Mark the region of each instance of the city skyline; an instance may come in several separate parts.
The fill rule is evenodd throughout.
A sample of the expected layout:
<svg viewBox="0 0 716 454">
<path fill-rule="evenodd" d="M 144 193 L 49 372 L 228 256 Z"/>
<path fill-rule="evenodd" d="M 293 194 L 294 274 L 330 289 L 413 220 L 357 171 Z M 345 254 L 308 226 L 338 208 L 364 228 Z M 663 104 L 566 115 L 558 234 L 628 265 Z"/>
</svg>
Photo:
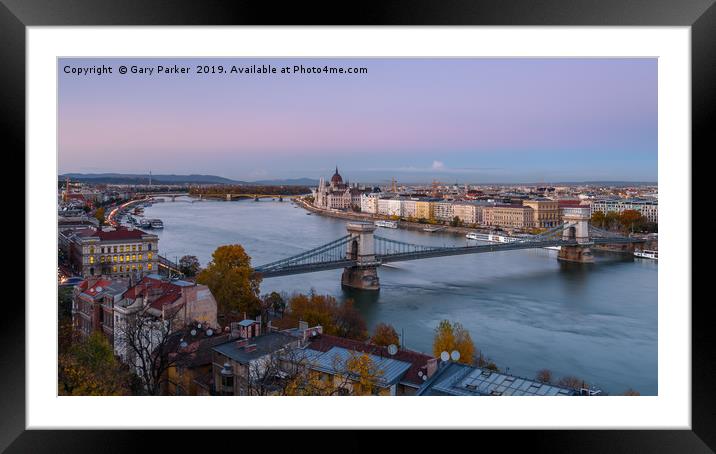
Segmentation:
<svg viewBox="0 0 716 454">
<path fill-rule="evenodd" d="M 581 181 L 622 181 L 651 182 L 657 179 L 657 59 L 293 59 L 59 59 L 59 173 L 147 173 L 150 167 L 154 174 L 210 174 L 238 180 L 318 178 L 335 165 L 345 169 L 352 181 L 382 182 L 394 177 L 407 182 L 426 182 L 436 178 L 444 182 L 487 183 Z M 368 67 L 368 75 L 303 75 L 149 76 L 112 74 L 84 76 L 63 73 L 63 66 L 193 64 L 207 65 L 271 65 L 279 67 L 291 64 Z"/>
</svg>

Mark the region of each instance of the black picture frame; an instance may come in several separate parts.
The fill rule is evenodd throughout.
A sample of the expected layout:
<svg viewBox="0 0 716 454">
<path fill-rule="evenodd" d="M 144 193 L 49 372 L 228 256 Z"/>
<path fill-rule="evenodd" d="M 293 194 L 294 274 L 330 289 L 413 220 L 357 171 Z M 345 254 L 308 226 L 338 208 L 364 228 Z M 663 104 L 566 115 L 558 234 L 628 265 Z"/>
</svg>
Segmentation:
<svg viewBox="0 0 716 454">
<path fill-rule="evenodd" d="M 709 141 L 716 95 L 716 7 L 713 0 L 686 1 L 680 0 L 550 0 L 537 2 L 529 0 L 464 0 L 447 2 L 415 0 L 342 3 L 288 3 L 279 7 L 270 2 L 228 1 L 69 0 L 0 0 L 0 84 L 3 124 L 9 126 L 4 137 L 6 156 L 25 154 L 25 36 L 27 26 L 186 25 L 425 25 L 463 26 L 468 25 L 593 26 L 691 26 L 692 90 L 692 149 L 704 148 Z M 692 430 L 640 430 L 518 431 L 523 441 L 533 450 L 580 452 L 712 452 L 716 447 L 716 401 L 712 390 L 716 375 L 712 321 L 707 315 L 710 298 L 692 301 Z M 131 431 L 25 431 L 25 308 L 15 301 L 6 300 L 3 309 L 0 356 L 2 370 L 0 448 L 12 452 L 125 452 L 136 448 L 142 433 Z M 228 443 L 228 437 L 176 433 L 163 437 L 162 450 L 186 446 L 193 441 L 219 449 Z M 516 438 L 497 432 L 481 432 L 480 445 L 487 447 L 494 438 L 504 447 Z M 372 443 L 365 437 L 351 435 L 356 443 L 344 440 L 352 451 Z M 293 443 L 293 437 L 271 437 L 271 444 L 284 442 Z M 206 443 L 212 437 L 216 443 Z M 682 304 L 689 301 L 670 302 Z"/>
</svg>

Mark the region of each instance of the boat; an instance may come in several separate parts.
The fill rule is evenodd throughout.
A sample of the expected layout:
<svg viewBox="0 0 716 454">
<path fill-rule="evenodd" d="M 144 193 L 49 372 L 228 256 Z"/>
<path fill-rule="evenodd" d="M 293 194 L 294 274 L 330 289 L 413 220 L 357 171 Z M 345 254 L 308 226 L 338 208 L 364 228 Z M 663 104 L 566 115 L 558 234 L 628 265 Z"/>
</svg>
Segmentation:
<svg viewBox="0 0 716 454">
<path fill-rule="evenodd" d="M 636 257 L 648 259 L 658 260 L 658 251 L 656 250 L 636 250 L 638 251 L 634 251 L 634 256 Z"/>
<path fill-rule="evenodd" d="M 379 220 L 374 222 L 374 225 L 378 227 L 390 228 L 397 229 L 398 225 L 396 221 L 391 221 Z"/>
<path fill-rule="evenodd" d="M 487 234 L 481 233 L 471 232 L 466 234 L 466 238 L 470 240 L 486 241 L 490 241 Z"/>
<path fill-rule="evenodd" d="M 163 223 L 161 219 L 152 219 L 150 222 L 151 228 L 154 229 L 163 229 Z"/>
<path fill-rule="evenodd" d="M 559 251 L 561 250 L 561 246 L 547 246 L 549 247 L 545 247 L 542 249 L 546 249 Z"/>
<path fill-rule="evenodd" d="M 487 241 L 494 242 L 503 243 L 507 243 L 514 242 L 519 240 L 519 238 L 509 237 L 510 236 L 505 236 L 494 234 L 488 234 L 487 239 Z"/>
<path fill-rule="evenodd" d="M 423 231 L 430 233 L 433 233 L 442 230 L 446 229 L 446 226 L 442 226 L 440 227 L 429 227 L 423 228 Z"/>
<path fill-rule="evenodd" d="M 151 223 L 148 219 L 144 218 L 140 218 L 138 226 L 141 228 L 151 228 Z"/>
</svg>

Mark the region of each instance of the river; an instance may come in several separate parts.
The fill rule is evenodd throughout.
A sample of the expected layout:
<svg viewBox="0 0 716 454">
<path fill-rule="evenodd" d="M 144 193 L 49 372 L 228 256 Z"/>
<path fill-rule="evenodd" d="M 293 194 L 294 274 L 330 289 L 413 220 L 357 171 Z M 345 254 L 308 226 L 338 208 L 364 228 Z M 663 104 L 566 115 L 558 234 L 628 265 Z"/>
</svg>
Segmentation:
<svg viewBox="0 0 716 454">
<path fill-rule="evenodd" d="M 555 377 L 574 375 L 614 395 L 631 388 L 645 395 L 657 395 L 657 265 L 655 261 L 596 252 L 594 264 L 563 263 L 556 260 L 557 250 L 534 249 L 438 258 L 396 263 L 378 269 L 382 289 L 374 294 L 342 290 L 340 283 L 341 270 L 336 270 L 266 279 L 262 283 L 261 292 L 316 292 L 330 294 L 341 300 L 353 298 L 371 329 L 379 322 L 391 323 L 403 335 L 405 347 L 430 353 L 434 330 L 441 320 L 459 321 L 469 331 L 476 346 L 484 355 L 509 373 L 532 378 L 539 369 L 548 368 Z M 160 254 L 172 260 L 187 254 L 197 256 L 204 267 L 217 246 L 239 242 L 252 258 L 252 264 L 259 265 L 296 254 L 346 235 L 345 220 L 312 215 L 288 201 L 206 201 L 191 203 L 187 197 L 145 207 L 145 217 L 163 219 L 164 229 L 158 230 Z M 462 235 L 379 228 L 377 232 L 382 236 L 416 244 L 458 246 L 468 241 Z"/>
</svg>

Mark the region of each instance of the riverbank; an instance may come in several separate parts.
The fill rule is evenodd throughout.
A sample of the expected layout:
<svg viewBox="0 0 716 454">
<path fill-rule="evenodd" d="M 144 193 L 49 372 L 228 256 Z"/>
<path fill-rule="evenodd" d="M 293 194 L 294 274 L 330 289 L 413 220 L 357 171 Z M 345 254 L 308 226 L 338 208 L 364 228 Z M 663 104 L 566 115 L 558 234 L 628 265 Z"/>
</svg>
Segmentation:
<svg viewBox="0 0 716 454">
<path fill-rule="evenodd" d="M 367 222 L 374 222 L 378 220 L 383 220 L 394 221 L 390 217 L 366 213 L 350 212 L 335 210 L 330 210 L 318 208 L 302 199 L 297 198 L 293 200 L 296 204 L 310 212 L 324 216 L 348 220 Z M 492 233 L 492 230 L 485 228 L 477 228 L 439 224 L 422 223 L 399 220 L 397 223 L 399 229 L 418 231 L 425 231 L 426 228 L 437 229 L 436 231 L 458 235 L 464 235 L 471 232 L 488 233 Z"/>
</svg>

